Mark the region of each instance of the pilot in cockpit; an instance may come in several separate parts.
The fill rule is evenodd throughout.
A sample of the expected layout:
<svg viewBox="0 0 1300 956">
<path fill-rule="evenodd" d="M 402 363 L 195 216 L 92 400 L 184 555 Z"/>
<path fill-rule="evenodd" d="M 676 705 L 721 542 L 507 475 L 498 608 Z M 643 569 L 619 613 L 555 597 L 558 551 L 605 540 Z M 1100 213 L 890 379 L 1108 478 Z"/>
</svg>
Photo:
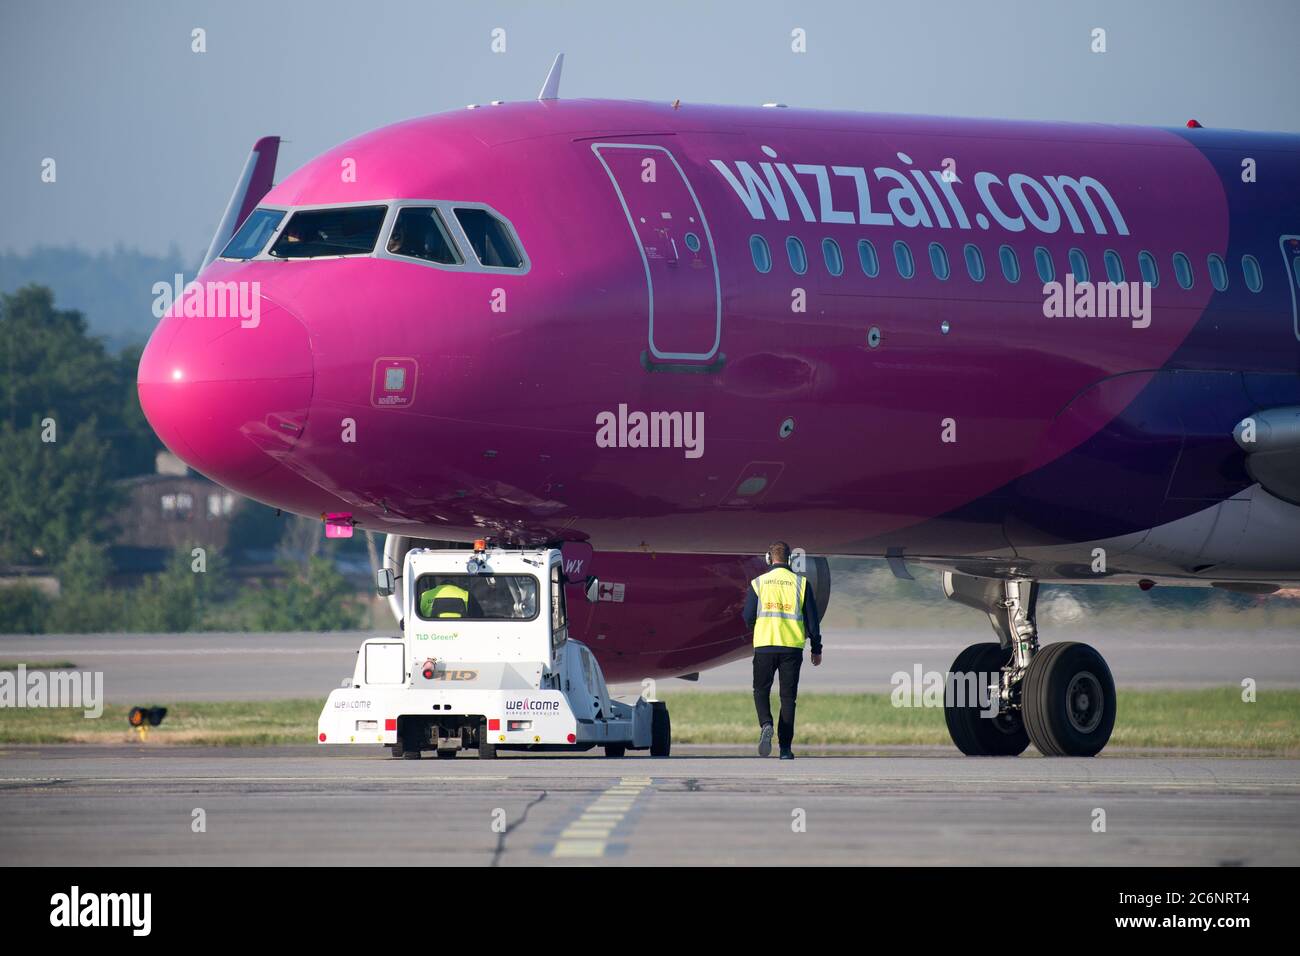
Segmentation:
<svg viewBox="0 0 1300 956">
<path fill-rule="evenodd" d="M 405 239 L 405 232 L 403 223 L 399 220 L 394 226 L 389 240 L 387 246 L 388 252 L 394 254 L 407 254 L 403 247 Z"/>
</svg>

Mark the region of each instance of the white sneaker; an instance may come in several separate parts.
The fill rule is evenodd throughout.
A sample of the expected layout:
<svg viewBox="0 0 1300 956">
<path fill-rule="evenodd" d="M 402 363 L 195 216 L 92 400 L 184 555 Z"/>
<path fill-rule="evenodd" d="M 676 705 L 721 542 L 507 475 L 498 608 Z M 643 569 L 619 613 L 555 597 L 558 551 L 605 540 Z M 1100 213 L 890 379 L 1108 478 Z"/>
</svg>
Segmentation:
<svg viewBox="0 0 1300 956">
<path fill-rule="evenodd" d="M 773 728 L 772 724 L 764 724 L 761 729 L 758 747 L 758 754 L 761 758 L 770 756 L 772 748 Z"/>
</svg>

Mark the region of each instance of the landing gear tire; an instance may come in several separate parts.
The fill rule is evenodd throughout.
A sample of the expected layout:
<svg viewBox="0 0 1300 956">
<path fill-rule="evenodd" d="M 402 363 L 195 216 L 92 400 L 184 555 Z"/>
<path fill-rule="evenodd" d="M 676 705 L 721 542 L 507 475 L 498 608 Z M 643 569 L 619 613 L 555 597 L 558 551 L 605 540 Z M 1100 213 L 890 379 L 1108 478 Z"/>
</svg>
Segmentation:
<svg viewBox="0 0 1300 956">
<path fill-rule="evenodd" d="M 1020 714 L 1014 710 L 991 718 L 983 715 L 979 700 L 968 701 L 969 682 L 962 681 L 961 694 L 951 693 L 945 694 L 945 719 L 952 741 L 962 753 L 971 756 L 1017 756 L 1026 749 L 1030 741 Z M 950 685 L 964 674 L 978 674 L 982 680 L 996 680 L 1001 667 L 1009 661 L 1010 653 L 994 641 L 970 645 L 958 655 L 951 666 Z"/>
<path fill-rule="evenodd" d="M 626 748 L 626 744 L 608 744 L 604 746 L 605 756 L 611 758 L 621 758 L 625 756 Z"/>
<path fill-rule="evenodd" d="M 651 704 L 651 737 L 650 756 L 655 757 L 666 757 L 670 755 L 671 745 L 671 724 L 666 703 L 654 700 Z"/>
<path fill-rule="evenodd" d="M 457 751 L 453 749 L 439 749 L 437 752 L 437 759 L 454 759 L 457 755 Z"/>
<path fill-rule="evenodd" d="M 1021 686 L 1021 703 L 1025 727 L 1034 746 L 1045 756 L 1093 756 L 1102 750 L 1111 736 L 1116 714 L 1116 695 L 1112 675 L 1100 654 L 1091 646 L 1076 642 L 1058 642 L 1041 647 L 1032 658 Z"/>
</svg>

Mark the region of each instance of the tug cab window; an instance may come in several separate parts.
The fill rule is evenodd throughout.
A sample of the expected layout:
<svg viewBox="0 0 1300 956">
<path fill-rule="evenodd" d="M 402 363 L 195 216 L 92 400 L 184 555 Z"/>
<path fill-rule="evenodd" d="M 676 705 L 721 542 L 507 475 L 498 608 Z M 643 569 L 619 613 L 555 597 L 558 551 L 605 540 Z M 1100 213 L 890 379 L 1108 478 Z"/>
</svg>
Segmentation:
<svg viewBox="0 0 1300 956">
<path fill-rule="evenodd" d="M 486 210 L 473 208 L 456 208 L 455 215 L 479 262 L 484 266 L 500 268 L 517 269 L 522 267 L 522 258 L 505 223 Z"/>
<path fill-rule="evenodd" d="M 303 210 L 294 213 L 269 252 L 278 258 L 305 258 L 370 254 L 374 250 L 386 212 L 386 205 L 325 209 Z"/>
<path fill-rule="evenodd" d="M 221 256 L 228 259 L 247 260 L 259 254 L 266 245 L 285 215 L 285 211 L 257 208 L 250 213 L 240 228 L 223 249 Z"/>
<path fill-rule="evenodd" d="M 550 576 L 551 604 L 552 645 L 556 649 L 567 639 L 567 609 L 565 595 L 564 582 L 559 564 L 552 564 Z"/>
<path fill-rule="evenodd" d="M 424 620 L 459 619 L 502 620 L 533 620 L 538 612 L 538 580 L 529 575 L 453 574 L 423 574 L 416 581 L 417 615 Z"/>
<path fill-rule="evenodd" d="M 461 258 L 452 242 L 440 213 L 436 208 L 407 207 L 399 211 L 386 247 L 389 253 L 449 265 L 461 264 Z"/>
</svg>

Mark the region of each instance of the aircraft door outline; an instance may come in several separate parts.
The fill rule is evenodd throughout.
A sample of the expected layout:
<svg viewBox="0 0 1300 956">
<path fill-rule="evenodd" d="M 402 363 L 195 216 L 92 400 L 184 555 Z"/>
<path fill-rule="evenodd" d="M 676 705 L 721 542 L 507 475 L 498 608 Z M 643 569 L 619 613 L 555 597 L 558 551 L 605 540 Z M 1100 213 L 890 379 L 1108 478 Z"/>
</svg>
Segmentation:
<svg viewBox="0 0 1300 956">
<path fill-rule="evenodd" d="M 716 252 L 710 229 L 694 188 L 672 152 L 663 145 L 601 142 L 590 146 L 608 175 L 637 245 L 646 277 L 649 316 L 648 355 L 659 362 L 706 363 L 717 359 L 721 341 L 722 295 Z M 626 160 L 636 161 L 638 171 L 649 153 L 668 161 L 656 163 L 654 181 L 648 182 L 638 176 L 638 184 L 654 185 L 655 189 L 633 194 L 627 179 L 633 170 Z M 689 228 L 694 221 L 698 221 L 704 242 Z"/>
</svg>

